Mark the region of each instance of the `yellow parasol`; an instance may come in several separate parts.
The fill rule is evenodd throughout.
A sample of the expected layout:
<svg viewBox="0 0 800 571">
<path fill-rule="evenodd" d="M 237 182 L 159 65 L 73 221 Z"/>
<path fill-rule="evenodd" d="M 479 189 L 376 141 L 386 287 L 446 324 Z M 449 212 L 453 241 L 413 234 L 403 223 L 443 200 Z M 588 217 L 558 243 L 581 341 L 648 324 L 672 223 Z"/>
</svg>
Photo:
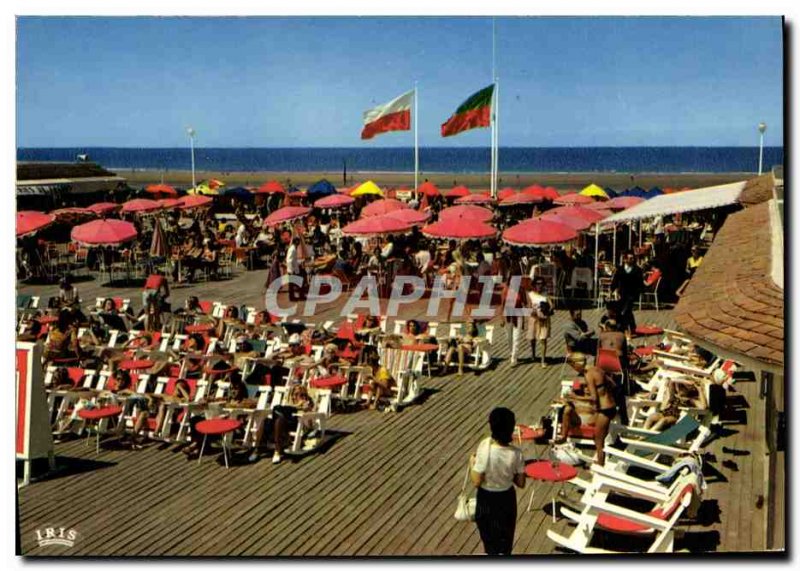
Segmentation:
<svg viewBox="0 0 800 571">
<path fill-rule="evenodd" d="M 383 192 L 375 183 L 371 181 L 367 181 L 359 186 L 353 191 L 350 194 L 350 196 L 375 195 L 383 196 Z"/>
<path fill-rule="evenodd" d="M 606 200 L 610 199 L 604 189 L 593 183 L 583 189 L 579 194 L 584 196 L 600 198 Z"/>
<path fill-rule="evenodd" d="M 219 193 L 218 188 L 212 188 L 204 183 L 200 183 L 194 188 L 189 189 L 186 194 L 193 195 L 218 195 Z"/>
</svg>

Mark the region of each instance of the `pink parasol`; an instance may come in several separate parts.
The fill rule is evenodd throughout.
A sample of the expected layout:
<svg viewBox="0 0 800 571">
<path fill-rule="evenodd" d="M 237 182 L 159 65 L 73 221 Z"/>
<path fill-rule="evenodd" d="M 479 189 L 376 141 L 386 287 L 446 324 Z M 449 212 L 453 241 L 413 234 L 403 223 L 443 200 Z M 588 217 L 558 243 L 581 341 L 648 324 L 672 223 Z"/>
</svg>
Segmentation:
<svg viewBox="0 0 800 571">
<path fill-rule="evenodd" d="M 555 215 L 565 215 L 582 218 L 592 223 L 596 222 L 605 218 L 609 215 L 609 212 L 604 210 L 596 210 L 581 206 L 564 206 L 549 210 L 543 213 L 544 218 Z"/>
<path fill-rule="evenodd" d="M 508 206 L 514 206 L 524 204 L 532 204 L 541 203 L 544 199 L 541 197 L 534 196 L 530 194 L 520 193 L 515 193 L 515 194 L 505 199 L 500 201 L 499 206 L 505 207 Z"/>
<path fill-rule="evenodd" d="M 468 223 L 473 221 L 482 222 L 488 222 L 492 220 L 494 216 L 493 212 L 489 209 L 473 205 L 459 205 L 443 209 L 439 214 L 439 220 L 443 220 L 451 218 L 456 218 Z"/>
<path fill-rule="evenodd" d="M 94 246 L 117 245 L 135 239 L 137 235 L 136 227 L 131 223 L 126 221 L 112 219 L 102 219 L 93 221 L 74 227 L 71 233 L 71 237 L 73 241 L 89 246 Z"/>
<path fill-rule="evenodd" d="M 640 197 L 630 196 L 620 196 L 612 199 L 602 204 L 606 205 L 614 209 L 624 210 L 645 201 L 645 199 Z"/>
<path fill-rule="evenodd" d="M 320 199 L 315 202 L 313 206 L 320 208 L 329 208 L 329 209 L 345 207 L 355 202 L 355 199 L 345 194 L 335 194 Z"/>
<path fill-rule="evenodd" d="M 459 198 L 454 201 L 455 204 L 490 204 L 494 202 L 494 199 L 487 193 L 480 193 L 478 194 L 472 194 Z"/>
<path fill-rule="evenodd" d="M 94 211 L 87 208 L 73 207 L 66 208 L 63 208 L 52 211 L 51 214 L 56 217 L 57 220 L 62 221 L 74 221 L 80 219 L 94 218 L 97 215 Z"/>
<path fill-rule="evenodd" d="M 545 199 L 550 200 L 554 200 L 558 199 L 560 195 L 555 187 L 549 186 L 544 188 L 543 194 Z"/>
<path fill-rule="evenodd" d="M 55 218 L 52 214 L 47 214 L 36 211 L 19 211 L 16 216 L 16 237 L 22 237 L 31 234 L 48 226 L 54 222 Z"/>
<path fill-rule="evenodd" d="M 547 216 L 543 218 L 548 221 L 562 223 L 578 232 L 588 229 L 593 223 L 585 218 L 568 214 L 561 213 Z"/>
<path fill-rule="evenodd" d="M 311 208 L 302 206 L 285 206 L 271 213 L 264 221 L 264 226 L 274 226 L 282 223 L 287 222 L 305 217 L 311 212 Z"/>
<path fill-rule="evenodd" d="M 430 217 L 430 213 L 425 211 L 420 211 L 412 209 L 402 209 L 386 214 L 385 216 L 400 220 L 409 224 L 416 225 L 426 222 Z"/>
<path fill-rule="evenodd" d="M 538 184 L 534 184 L 525 188 L 520 192 L 545 199 L 548 199 L 548 194 L 546 191 L 546 189 Z"/>
<path fill-rule="evenodd" d="M 594 199 L 591 197 L 572 192 L 561 196 L 553 200 L 557 204 L 567 205 L 588 204 L 593 203 Z"/>
<path fill-rule="evenodd" d="M 147 213 L 156 211 L 162 209 L 162 204 L 157 201 L 146 199 L 136 199 L 125 202 L 122 206 L 121 212 L 126 213 Z"/>
<path fill-rule="evenodd" d="M 117 210 L 122 207 L 120 204 L 108 202 L 101 202 L 90 205 L 87 209 L 92 211 L 99 215 L 103 215 Z"/>
<path fill-rule="evenodd" d="M 561 243 L 575 239 L 578 233 L 573 229 L 565 224 L 544 218 L 534 218 L 522 222 L 507 229 L 503 234 L 503 240 L 509 244 L 516 245 L 534 246 Z"/>
<path fill-rule="evenodd" d="M 405 209 L 409 208 L 408 205 L 398 200 L 389 198 L 391 199 L 383 199 L 374 201 L 362 209 L 361 213 L 361 217 L 365 217 L 378 216 L 399 210 Z"/>
<path fill-rule="evenodd" d="M 599 211 L 612 210 L 616 208 L 610 204 L 610 201 L 598 201 L 591 204 L 585 205 L 585 209 L 586 208 Z M 617 208 L 619 210 L 623 209 L 621 206 Z"/>
<path fill-rule="evenodd" d="M 185 210 L 201 207 L 206 207 L 211 205 L 213 201 L 212 197 L 201 195 L 190 195 L 181 197 L 179 207 L 180 209 Z"/>
<path fill-rule="evenodd" d="M 374 236 L 386 234 L 401 233 L 406 232 L 411 229 L 412 224 L 408 222 L 395 218 L 389 215 L 382 215 L 363 218 L 355 221 L 342 228 L 342 233 L 346 235 L 367 236 Z"/>
<path fill-rule="evenodd" d="M 162 205 L 164 209 L 170 209 L 179 207 L 183 205 L 182 199 L 172 198 L 164 198 L 158 200 Z"/>
<path fill-rule="evenodd" d="M 497 231 L 494 227 L 484 222 L 458 217 L 451 216 L 422 228 L 422 233 L 433 238 L 458 240 L 481 239 L 491 238 L 495 236 Z"/>
</svg>

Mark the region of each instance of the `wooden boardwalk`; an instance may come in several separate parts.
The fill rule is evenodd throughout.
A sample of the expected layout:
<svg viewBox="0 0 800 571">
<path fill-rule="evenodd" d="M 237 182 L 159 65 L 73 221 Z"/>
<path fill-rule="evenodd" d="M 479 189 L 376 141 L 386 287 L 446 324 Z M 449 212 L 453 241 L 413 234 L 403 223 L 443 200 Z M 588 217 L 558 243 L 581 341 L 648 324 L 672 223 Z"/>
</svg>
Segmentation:
<svg viewBox="0 0 800 571">
<path fill-rule="evenodd" d="M 469 455 L 487 431 L 487 416 L 495 405 L 513 409 L 519 422 L 533 423 L 541 417 L 557 393 L 564 351 L 562 332 L 568 316 L 564 310 L 554 316 L 550 366 L 546 368 L 526 363 L 511 369 L 505 333 L 498 328 L 494 351 L 498 366 L 481 374 L 449 375 L 424 380 L 425 399 L 395 414 L 369 411 L 333 415 L 328 426 L 338 437 L 321 453 L 272 466 L 268 452 L 260 461 L 249 465 L 238 455 L 227 472 L 216 454 L 205 456 L 200 464 L 156 442 L 138 451 L 123 450 L 110 443 L 97 454 L 83 439 L 56 444 L 61 474 L 21 489 L 19 494 L 22 552 L 34 556 L 85 555 L 268 556 L 439 556 L 480 555 L 482 547 L 474 524 L 456 522 L 452 516 Z M 710 479 L 701 524 L 692 525 L 678 547 L 699 551 L 746 551 L 763 549 L 765 510 L 754 507 L 764 487 L 763 401 L 758 399 L 756 382 L 738 384 L 746 409 L 746 423 L 728 426 L 730 434 L 710 446 L 718 461 L 709 468 Z M 563 519 L 554 525 L 543 507 L 548 506 L 552 490 L 547 484 L 535 483 L 534 510 L 525 514 L 530 484 L 517 495 L 519 511 L 514 554 L 546 554 L 555 551 L 544 531 L 552 526 L 566 534 L 570 528 Z M 232 280 L 173 290 L 172 300 L 177 303 L 191 293 L 210 299 L 262 306 L 260 291 L 264 272 L 248 272 Z M 35 530 L 50 526 L 73 528 L 80 534 L 73 547 L 37 546 Z M 85 300 L 112 293 L 130 296 L 139 307 L 139 288 L 107 288 L 88 282 L 77 284 Z M 670 311 L 638 313 L 639 322 L 670 325 Z M 25 286 L 19 291 L 45 296 L 54 294 L 55 286 Z M 592 327 L 600 317 L 597 310 L 583 312 Z M 729 458 L 737 464 L 737 471 L 721 466 Z M 528 444 L 525 457 L 534 457 L 537 450 Z M 722 449 L 750 452 L 735 457 Z M 332 316 L 330 309 L 320 313 L 318 321 Z M 422 310 L 416 306 L 407 317 Z"/>
</svg>

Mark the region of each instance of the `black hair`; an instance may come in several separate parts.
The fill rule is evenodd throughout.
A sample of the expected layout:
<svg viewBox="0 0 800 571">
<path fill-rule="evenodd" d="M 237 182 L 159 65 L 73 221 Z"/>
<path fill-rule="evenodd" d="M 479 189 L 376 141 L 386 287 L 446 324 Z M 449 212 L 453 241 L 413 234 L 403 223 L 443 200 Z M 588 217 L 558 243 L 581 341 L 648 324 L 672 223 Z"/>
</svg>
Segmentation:
<svg viewBox="0 0 800 571">
<path fill-rule="evenodd" d="M 515 416 L 513 412 L 509 409 L 504 407 L 497 407 L 492 410 L 489 416 L 489 422 L 492 438 L 500 444 L 507 445 L 511 443 L 516 423 Z"/>
<path fill-rule="evenodd" d="M 67 309 L 63 309 L 58 313 L 57 325 L 58 331 L 65 332 L 68 327 L 72 324 L 73 320 L 73 316 L 71 312 Z"/>
</svg>

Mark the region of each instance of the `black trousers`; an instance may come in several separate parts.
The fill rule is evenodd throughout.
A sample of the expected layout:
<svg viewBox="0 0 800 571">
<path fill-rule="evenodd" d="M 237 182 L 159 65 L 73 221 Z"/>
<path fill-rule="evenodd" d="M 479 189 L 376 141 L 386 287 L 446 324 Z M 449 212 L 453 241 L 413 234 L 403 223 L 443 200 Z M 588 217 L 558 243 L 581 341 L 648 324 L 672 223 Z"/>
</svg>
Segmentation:
<svg viewBox="0 0 800 571">
<path fill-rule="evenodd" d="M 627 331 L 634 332 L 636 328 L 636 323 L 633 309 L 637 299 L 625 297 L 620 300 L 619 309 L 619 319 L 622 330 Z"/>
<path fill-rule="evenodd" d="M 476 517 L 476 522 L 486 555 L 511 555 L 517 516 L 516 493 L 513 487 L 501 492 L 493 492 L 479 488 L 477 492 Z"/>
</svg>

